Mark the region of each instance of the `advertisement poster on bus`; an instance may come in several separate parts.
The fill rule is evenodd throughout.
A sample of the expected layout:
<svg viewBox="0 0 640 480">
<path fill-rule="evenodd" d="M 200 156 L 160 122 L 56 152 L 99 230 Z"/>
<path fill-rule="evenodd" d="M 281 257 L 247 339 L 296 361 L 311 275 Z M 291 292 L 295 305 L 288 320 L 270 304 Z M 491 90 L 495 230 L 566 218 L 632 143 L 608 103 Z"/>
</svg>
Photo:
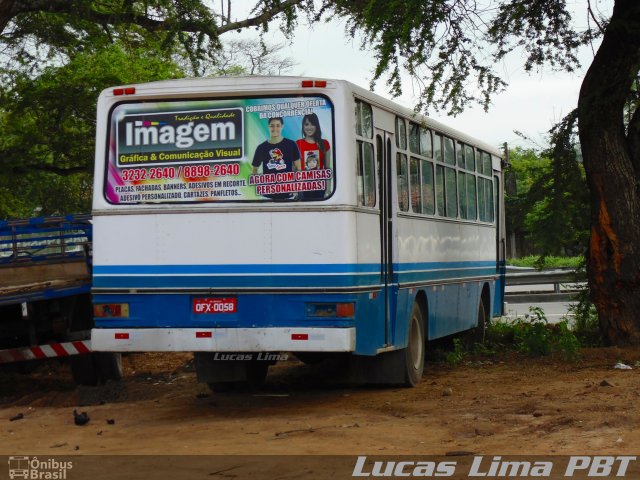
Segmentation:
<svg viewBox="0 0 640 480">
<path fill-rule="evenodd" d="M 263 201 L 298 201 L 321 200 L 331 195 L 334 184 L 334 133 L 332 105 L 327 98 L 320 96 L 297 96 L 222 100 L 198 100 L 134 103 L 121 103 L 111 112 L 104 197 L 112 204 Z"/>
</svg>

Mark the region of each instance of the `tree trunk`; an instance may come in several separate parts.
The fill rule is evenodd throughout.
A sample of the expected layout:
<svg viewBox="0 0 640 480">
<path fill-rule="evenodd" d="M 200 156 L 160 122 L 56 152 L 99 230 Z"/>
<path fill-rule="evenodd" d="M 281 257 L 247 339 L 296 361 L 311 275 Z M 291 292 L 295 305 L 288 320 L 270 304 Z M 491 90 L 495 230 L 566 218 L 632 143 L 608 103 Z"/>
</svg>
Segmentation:
<svg viewBox="0 0 640 480">
<path fill-rule="evenodd" d="M 640 2 L 636 0 L 616 0 L 611 20 L 605 31 L 602 43 L 586 75 L 581 88 L 578 106 L 580 139 L 590 193 L 591 215 L 591 235 L 588 260 L 588 278 L 603 334 L 610 343 L 618 345 L 640 345 L 640 115 L 637 111 L 627 128 L 624 122 L 624 107 L 640 65 Z"/>
</svg>

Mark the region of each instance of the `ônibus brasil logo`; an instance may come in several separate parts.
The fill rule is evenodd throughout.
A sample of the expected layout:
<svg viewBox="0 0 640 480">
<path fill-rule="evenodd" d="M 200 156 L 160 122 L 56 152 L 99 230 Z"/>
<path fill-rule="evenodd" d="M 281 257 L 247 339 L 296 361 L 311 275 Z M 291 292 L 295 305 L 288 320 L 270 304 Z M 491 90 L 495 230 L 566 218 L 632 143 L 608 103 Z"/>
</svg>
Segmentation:
<svg viewBox="0 0 640 480">
<path fill-rule="evenodd" d="M 14 479 L 19 478 L 37 480 L 67 480 L 67 470 L 73 469 L 73 462 L 69 461 L 61 461 L 49 458 L 44 460 L 40 460 L 36 457 L 20 456 L 10 456 L 8 461 L 9 471 L 9 479 Z"/>
</svg>

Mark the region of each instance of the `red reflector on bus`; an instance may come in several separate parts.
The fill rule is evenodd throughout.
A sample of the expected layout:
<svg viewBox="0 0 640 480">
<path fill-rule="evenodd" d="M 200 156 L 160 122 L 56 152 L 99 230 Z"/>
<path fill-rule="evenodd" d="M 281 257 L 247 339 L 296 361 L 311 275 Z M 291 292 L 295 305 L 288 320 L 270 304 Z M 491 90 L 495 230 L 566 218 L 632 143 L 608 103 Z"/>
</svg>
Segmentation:
<svg viewBox="0 0 640 480">
<path fill-rule="evenodd" d="M 316 80 L 315 83 L 315 87 L 318 87 L 323 88 L 327 86 L 327 82 L 323 80 Z"/>
<path fill-rule="evenodd" d="M 212 332 L 208 331 L 203 331 L 199 332 L 196 332 L 196 338 L 212 338 Z"/>
<path fill-rule="evenodd" d="M 353 303 L 338 303 L 336 307 L 336 312 L 338 317 L 353 317 L 355 313 L 355 304 Z"/>
<path fill-rule="evenodd" d="M 129 339 L 129 333 L 115 333 L 114 337 L 118 340 Z"/>
<path fill-rule="evenodd" d="M 122 88 L 118 88 L 113 90 L 113 94 L 117 96 L 119 95 L 123 95 L 124 93 L 124 89 Z"/>
<path fill-rule="evenodd" d="M 305 88 L 313 87 L 314 82 L 311 80 L 304 80 L 301 82 L 301 86 Z"/>
<path fill-rule="evenodd" d="M 292 334 L 291 337 L 292 340 L 308 340 L 309 335 L 307 334 Z"/>
</svg>

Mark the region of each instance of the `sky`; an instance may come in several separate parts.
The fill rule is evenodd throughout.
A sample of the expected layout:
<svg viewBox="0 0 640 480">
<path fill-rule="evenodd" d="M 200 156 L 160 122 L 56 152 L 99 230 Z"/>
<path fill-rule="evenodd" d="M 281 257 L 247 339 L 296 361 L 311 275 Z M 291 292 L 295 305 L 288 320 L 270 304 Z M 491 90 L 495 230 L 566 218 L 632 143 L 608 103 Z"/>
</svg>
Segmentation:
<svg viewBox="0 0 640 480">
<path fill-rule="evenodd" d="M 583 68 L 573 73 L 553 72 L 549 70 L 528 74 L 523 71 L 523 61 L 513 58 L 496 67 L 496 71 L 509 85 L 505 91 L 494 96 L 488 112 L 484 112 L 480 106 L 471 106 L 456 117 L 449 117 L 444 112 L 430 111 L 430 116 L 448 125 L 493 145 L 500 146 L 506 141 L 510 147 L 520 146 L 539 149 L 547 146 L 547 133 L 555 124 L 576 107 L 581 81 L 593 55 L 591 48 L 584 48 L 580 57 Z M 264 39 L 270 43 L 285 43 L 281 55 L 292 59 L 297 63 L 288 74 L 312 77 L 344 79 L 368 89 L 375 63 L 372 51 L 360 50 L 360 41 L 351 39 L 345 32 L 343 21 L 333 20 L 327 23 L 321 21 L 311 28 L 303 24 L 298 27 L 292 40 L 288 43 L 279 32 L 275 23 Z M 403 95 L 392 100 L 411 109 L 416 104 L 410 79 L 406 76 L 403 82 Z M 569 4 L 581 10 L 575 16 L 579 23 L 586 24 L 583 1 L 569 0 Z M 374 92 L 391 99 L 383 79 L 379 81 Z M 603 12 L 607 12 L 609 0 L 597 0 L 593 4 Z M 524 139 L 514 131 L 522 132 L 529 140 Z"/>
</svg>

